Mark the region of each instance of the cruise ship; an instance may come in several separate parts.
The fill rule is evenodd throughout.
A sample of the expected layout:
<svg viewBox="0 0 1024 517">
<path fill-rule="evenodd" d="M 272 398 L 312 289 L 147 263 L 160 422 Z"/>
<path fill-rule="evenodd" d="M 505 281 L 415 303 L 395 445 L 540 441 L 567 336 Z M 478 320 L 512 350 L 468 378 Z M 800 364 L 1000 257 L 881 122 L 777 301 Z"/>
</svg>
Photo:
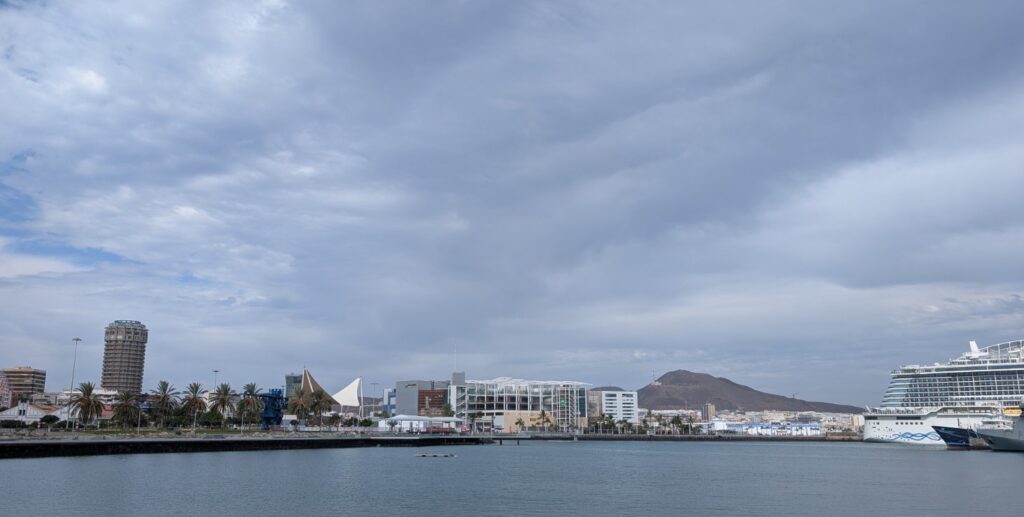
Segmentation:
<svg viewBox="0 0 1024 517">
<path fill-rule="evenodd" d="M 969 351 L 948 362 L 929 365 L 907 365 L 892 371 L 890 384 L 883 398 L 881 407 L 867 409 L 864 414 L 864 441 L 875 442 L 942 445 L 943 442 L 933 426 L 973 429 L 985 421 L 1001 416 L 1004 408 L 1019 408 L 1024 394 L 1024 341 L 1013 341 L 981 348 L 971 340 Z"/>
</svg>

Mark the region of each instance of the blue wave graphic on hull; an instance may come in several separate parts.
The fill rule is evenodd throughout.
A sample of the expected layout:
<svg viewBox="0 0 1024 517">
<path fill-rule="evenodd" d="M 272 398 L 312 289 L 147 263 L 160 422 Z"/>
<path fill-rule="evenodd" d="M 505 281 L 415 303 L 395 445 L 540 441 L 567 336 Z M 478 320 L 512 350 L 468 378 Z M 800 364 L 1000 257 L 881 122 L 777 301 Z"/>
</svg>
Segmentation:
<svg viewBox="0 0 1024 517">
<path fill-rule="evenodd" d="M 884 437 L 885 440 L 894 441 L 923 441 L 927 440 L 932 441 L 941 441 L 940 436 L 935 432 L 922 433 L 904 432 L 902 433 L 894 434 Z"/>
</svg>

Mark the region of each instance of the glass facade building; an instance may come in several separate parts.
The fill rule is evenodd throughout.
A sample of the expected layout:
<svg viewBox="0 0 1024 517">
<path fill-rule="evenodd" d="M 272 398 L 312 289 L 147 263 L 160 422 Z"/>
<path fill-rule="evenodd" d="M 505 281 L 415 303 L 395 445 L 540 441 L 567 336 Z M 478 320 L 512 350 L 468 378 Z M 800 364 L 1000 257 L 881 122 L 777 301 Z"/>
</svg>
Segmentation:
<svg viewBox="0 0 1024 517">
<path fill-rule="evenodd" d="M 456 416 L 479 429 L 492 429 L 496 431 L 515 432 L 530 427 L 569 432 L 585 427 L 587 415 L 587 384 L 573 381 L 536 381 L 507 378 L 499 378 L 490 380 L 468 380 L 463 384 L 449 386 L 449 399 Z"/>
</svg>

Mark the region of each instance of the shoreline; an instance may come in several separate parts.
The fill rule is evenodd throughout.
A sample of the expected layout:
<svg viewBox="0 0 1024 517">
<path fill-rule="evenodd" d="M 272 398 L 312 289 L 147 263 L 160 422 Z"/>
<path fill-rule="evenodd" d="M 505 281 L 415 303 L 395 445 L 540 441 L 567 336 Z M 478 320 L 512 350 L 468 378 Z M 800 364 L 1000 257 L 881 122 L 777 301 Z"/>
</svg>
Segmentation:
<svg viewBox="0 0 1024 517">
<path fill-rule="evenodd" d="M 426 436 L 298 437 L 226 437 L 213 435 L 205 437 L 143 438 L 105 438 L 75 439 L 19 440 L 0 442 L 0 460 L 7 459 L 128 454 L 143 454 L 283 450 L 371 447 L 418 447 L 448 445 L 477 445 L 493 443 L 489 437 L 477 436 Z"/>
<path fill-rule="evenodd" d="M 161 437 L 110 437 L 102 436 L 38 439 L 21 439 L 0 441 L 0 460 L 8 459 L 127 454 L 143 454 L 314 449 L 368 447 L 420 447 L 450 445 L 520 444 L 525 441 L 606 441 L 681 442 L 798 442 L 839 443 L 863 442 L 858 435 L 806 436 L 708 435 L 641 435 L 585 434 L 581 435 L 548 433 L 546 434 L 440 436 L 436 435 L 304 436 L 229 436 L 221 435 Z"/>
</svg>

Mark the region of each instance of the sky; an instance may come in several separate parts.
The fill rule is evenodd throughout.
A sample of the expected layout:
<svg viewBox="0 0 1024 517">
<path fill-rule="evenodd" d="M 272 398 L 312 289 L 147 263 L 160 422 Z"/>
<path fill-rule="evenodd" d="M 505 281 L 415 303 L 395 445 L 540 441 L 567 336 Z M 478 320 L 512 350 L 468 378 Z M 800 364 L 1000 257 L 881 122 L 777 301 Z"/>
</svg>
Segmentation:
<svg viewBox="0 0 1024 517">
<path fill-rule="evenodd" d="M 856 405 L 878 404 L 893 367 L 949 360 L 967 349 L 968 339 L 985 345 L 1024 338 L 1024 132 L 1024 2 L 340 2 L 332 1 L 116 2 L 0 0 L 0 366 L 29 365 L 47 370 L 49 391 L 70 385 L 75 337 L 80 337 L 75 381 L 100 381 L 104 326 L 117 319 L 141 320 L 150 330 L 144 385 L 214 381 L 281 386 L 284 374 L 308 368 L 329 392 L 360 376 L 379 388 L 403 379 L 445 379 L 456 366 L 471 378 L 511 377 L 572 380 L 637 389 L 670 369 L 706 372 L 774 393 Z"/>
</svg>

